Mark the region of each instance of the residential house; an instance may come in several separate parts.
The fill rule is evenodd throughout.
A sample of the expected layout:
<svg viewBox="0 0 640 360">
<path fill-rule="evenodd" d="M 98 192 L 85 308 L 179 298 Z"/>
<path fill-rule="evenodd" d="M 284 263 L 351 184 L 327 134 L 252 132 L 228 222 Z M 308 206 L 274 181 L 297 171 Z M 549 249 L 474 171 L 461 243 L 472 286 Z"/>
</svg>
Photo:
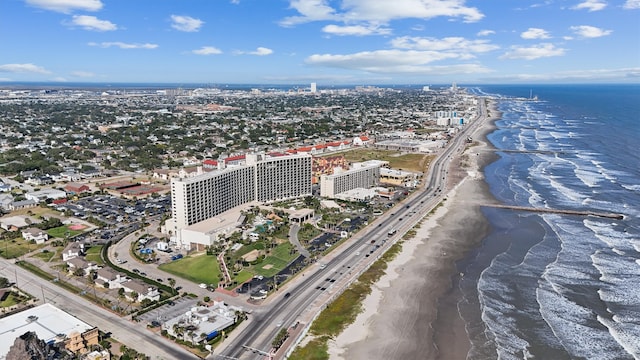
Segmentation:
<svg viewBox="0 0 640 360">
<path fill-rule="evenodd" d="M 89 169 L 82 171 L 80 174 L 81 178 L 94 178 L 102 176 L 102 172 L 100 170 L 96 169 Z"/>
<path fill-rule="evenodd" d="M 37 206 L 38 202 L 34 200 L 28 199 L 30 200 L 15 201 L 10 204 L 8 208 L 11 211 L 30 208 Z"/>
<path fill-rule="evenodd" d="M 67 196 L 66 192 L 61 190 L 53 189 L 42 189 L 42 190 L 30 192 L 25 194 L 25 199 L 32 200 L 38 202 L 44 201 L 46 199 L 50 199 L 54 200 L 57 199 L 66 198 Z"/>
<path fill-rule="evenodd" d="M 369 137 L 365 136 L 358 136 L 353 139 L 353 145 L 356 146 L 365 146 L 371 143 L 372 143 L 372 141 Z"/>
<path fill-rule="evenodd" d="M 22 231 L 22 237 L 27 241 L 35 241 L 36 244 L 42 244 L 48 240 L 48 234 L 44 231 L 41 229 L 36 228 L 32 227 L 30 227 L 23 230 Z"/>
<path fill-rule="evenodd" d="M 14 201 L 13 195 L 9 194 L 0 193 L 0 208 L 2 208 L 4 210 L 9 211 L 10 204 L 11 205 Z"/>
<path fill-rule="evenodd" d="M 80 257 L 75 257 L 65 262 L 69 268 L 69 273 L 75 273 L 77 269 L 82 269 L 84 276 L 88 275 L 91 271 L 96 270 L 96 271 L 100 268 L 95 264 L 91 263 Z"/>
<path fill-rule="evenodd" d="M 127 282 L 121 284 L 125 291 L 125 296 L 131 301 L 141 302 L 142 300 L 147 299 L 154 301 L 158 301 L 160 298 L 160 294 L 157 288 L 139 280 L 133 279 Z M 137 298 L 132 296 L 137 293 Z"/>
<path fill-rule="evenodd" d="M 66 184 L 64 188 L 64 190 L 68 193 L 73 195 L 78 194 L 85 192 L 90 192 L 90 187 L 85 184 L 75 183 L 76 182 L 71 182 L 67 184 Z"/>
<path fill-rule="evenodd" d="M 113 269 L 108 267 L 105 267 L 97 270 L 96 284 L 110 289 L 117 288 L 122 288 L 122 283 L 123 283 L 129 280 L 124 274 L 118 272 Z"/>
<path fill-rule="evenodd" d="M 84 255 L 84 244 L 77 242 L 70 242 L 65 248 L 62 253 L 62 257 L 63 261 L 67 261 L 78 257 Z"/>
<path fill-rule="evenodd" d="M 12 190 L 12 186 L 9 184 L 3 183 L 5 182 L 0 182 L 0 192 L 10 192 Z"/>
</svg>

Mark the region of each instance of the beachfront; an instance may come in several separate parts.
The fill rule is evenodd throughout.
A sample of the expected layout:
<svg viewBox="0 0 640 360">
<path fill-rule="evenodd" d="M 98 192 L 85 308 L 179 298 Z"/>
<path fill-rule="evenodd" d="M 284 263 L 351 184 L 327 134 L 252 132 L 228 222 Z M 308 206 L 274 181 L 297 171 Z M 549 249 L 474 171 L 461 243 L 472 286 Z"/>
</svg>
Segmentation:
<svg viewBox="0 0 640 360">
<path fill-rule="evenodd" d="M 495 155 L 485 136 L 495 128 L 493 122 L 500 117 L 492 100 L 489 107 L 489 116 L 473 135 L 475 143 L 456 158 L 450 167 L 447 199 L 438 210 L 423 221 L 414 237 L 405 241 L 399 255 L 388 264 L 387 273 L 375 285 L 363 303 L 364 312 L 335 339 L 329 343 L 330 359 L 465 359 L 470 348 L 469 338 L 457 308 L 459 297 L 456 284 L 462 275 L 456 269 L 455 262 L 460 259 L 484 237 L 488 230 L 488 224 L 480 212 L 480 204 L 491 202 L 491 197 L 482 176 L 482 168 L 492 161 Z"/>
</svg>

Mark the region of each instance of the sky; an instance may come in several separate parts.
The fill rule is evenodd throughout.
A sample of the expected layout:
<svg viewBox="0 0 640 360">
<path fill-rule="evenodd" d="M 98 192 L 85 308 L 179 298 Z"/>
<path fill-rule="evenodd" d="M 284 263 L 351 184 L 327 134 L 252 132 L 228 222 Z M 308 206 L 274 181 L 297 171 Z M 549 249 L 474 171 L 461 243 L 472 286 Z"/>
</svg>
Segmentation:
<svg viewBox="0 0 640 360">
<path fill-rule="evenodd" d="M 0 0 L 0 82 L 54 82 L 224 84 L 299 84 L 316 82 L 318 87 L 345 84 L 449 84 L 612 83 L 640 83 L 640 0 L 236 0 Z"/>
</svg>

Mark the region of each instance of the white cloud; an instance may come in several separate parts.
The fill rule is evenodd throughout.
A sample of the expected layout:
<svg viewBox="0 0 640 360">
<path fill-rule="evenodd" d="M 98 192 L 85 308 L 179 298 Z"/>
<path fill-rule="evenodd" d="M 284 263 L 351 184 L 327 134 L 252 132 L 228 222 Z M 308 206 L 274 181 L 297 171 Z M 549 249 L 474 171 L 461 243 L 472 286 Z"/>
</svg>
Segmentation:
<svg viewBox="0 0 640 360">
<path fill-rule="evenodd" d="M 626 9 L 640 9 L 640 0 L 627 0 L 624 5 L 623 8 Z"/>
<path fill-rule="evenodd" d="M 64 13 L 70 13 L 77 10 L 82 11 L 96 11 L 100 10 L 104 6 L 100 0 L 25 0 L 27 4 L 36 7 L 48 10 Z"/>
<path fill-rule="evenodd" d="M 481 30 L 475 35 L 480 36 L 487 36 L 495 34 L 495 31 L 491 30 Z"/>
<path fill-rule="evenodd" d="M 334 9 L 327 5 L 325 0 L 290 0 L 290 7 L 302 15 L 300 16 L 296 16 L 288 17 L 281 21 L 281 26 L 290 26 L 301 23 L 324 20 L 337 20 L 338 17 Z"/>
<path fill-rule="evenodd" d="M 90 78 L 95 76 L 95 74 L 91 72 L 83 71 L 74 71 L 70 73 L 72 74 L 71 75 L 75 77 Z"/>
<path fill-rule="evenodd" d="M 473 57 L 470 53 L 481 53 L 499 49 L 499 46 L 492 44 L 487 40 L 470 40 L 460 37 L 448 37 L 440 39 L 425 37 L 405 37 L 397 37 L 390 42 L 394 48 L 415 50 L 436 51 L 446 51 L 458 54 L 460 58 L 468 58 Z"/>
<path fill-rule="evenodd" d="M 118 47 L 122 49 L 154 49 L 159 46 L 156 44 L 145 43 L 143 44 L 128 43 L 120 42 L 105 42 L 99 43 L 91 42 L 87 44 L 90 46 L 95 46 L 105 48 L 114 47 Z"/>
<path fill-rule="evenodd" d="M 356 36 L 377 35 L 387 35 L 391 33 L 391 29 L 385 27 L 371 26 L 373 25 L 368 26 L 356 25 L 346 26 L 332 25 L 334 24 L 323 27 L 322 31 L 334 35 L 341 35 L 339 36 L 348 35 Z"/>
<path fill-rule="evenodd" d="M 386 50 L 368 51 L 345 55 L 319 54 L 312 55 L 304 61 L 309 64 L 336 68 L 356 70 L 374 73 L 423 74 L 452 74 L 489 72 L 490 70 L 478 64 L 459 64 L 435 66 L 429 66 L 428 64 L 436 61 L 460 58 L 458 54 L 445 52 L 431 51 L 400 50 L 396 49 L 392 50 Z"/>
<path fill-rule="evenodd" d="M 264 56 L 269 55 L 273 53 L 273 50 L 268 48 L 262 47 L 258 47 L 255 51 L 247 52 L 245 53 L 247 54 L 260 56 Z"/>
<path fill-rule="evenodd" d="M 35 65 L 30 63 L 24 64 L 8 64 L 0 65 L 0 72 L 21 73 L 32 73 L 47 74 L 51 73 L 51 72 L 40 66 Z"/>
<path fill-rule="evenodd" d="M 547 43 L 536 45 L 529 47 L 512 46 L 511 49 L 500 57 L 502 59 L 519 59 L 532 60 L 545 57 L 561 56 L 565 54 L 565 49 L 561 48 L 556 48 L 553 44 Z"/>
<path fill-rule="evenodd" d="M 209 55 L 220 54 L 223 52 L 222 51 L 214 47 L 208 46 L 204 46 L 204 47 L 192 51 L 193 54 L 200 55 Z"/>
<path fill-rule="evenodd" d="M 586 25 L 582 25 L 580 26 L 571 26 L 570 29 L 577 35 L 584 38 L 596 38 L 606 36 L 611 34 L 613 30 L 604 30 L 600 28 L 595 27 Z"/>
<path fill-rule="evenodd" d="M 350 24 L 361 22 L 368 22 L 380 24 L 395 20 L 412 18 L 417 19 L 428 19 L 439 17 L 461 18 L 466 22 L 475 22 L 481 20 L 484 16 L 477 8 L 464 6 L 464 0 L 396 0 L 392 1 L 382 0 L 341 0 L 339 5 L 334 8 L 330 6 L 328 0 L 290 0 L 290 8 L 295 10 L 301 15 L 288 17 L 281 21 L 281 25 L 290 26 L 301 23 L 325 20 L 341 21 Z"/>
<path fill-rule="evenodd" d="M 608 4 L 604 1 L 600 0 L 587 0 L 580 3 L 571 8 L 577 10 L 586 9 L 591 12 L 596 11 L 598 11 L 604 9 L 607 5 Z"/>
<path fill-rule="evenodd" d="M 197 32 L 201 27 L 204 23 L 202 20 L 193 18 L 189 16 L 171 15 L 172 22 L 171 27 L 177 30 L 185 32 Z"/>
<path fill-rule="evenodd" d="M 79 26 L 86 30 L 105 31 L 112 31 L 117 30 L 117 26 L 109 21 L 105 20 L 101 20 L 94 16 L 82 15 L 73 15 L 70 25 L 75 26 Z"/>
<path fill-rule="evenodd" d="M 546 39 L 550 38 L 550 36 L 546 30 L 538 28 L 529 28 L 528 30 L 520 34 L 523 39 Z"/>
</svg>

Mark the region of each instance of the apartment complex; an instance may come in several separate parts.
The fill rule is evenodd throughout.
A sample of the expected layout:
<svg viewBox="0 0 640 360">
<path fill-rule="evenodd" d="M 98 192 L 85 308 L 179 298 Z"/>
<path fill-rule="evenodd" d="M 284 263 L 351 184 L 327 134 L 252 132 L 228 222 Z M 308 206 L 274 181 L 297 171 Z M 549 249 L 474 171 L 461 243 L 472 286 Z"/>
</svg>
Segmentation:
<svg viewBox="0 0 640 360">
<path fill-rule="evenodd" d="M 341 168 L 337 168 L 333 175 L 322 175 L 320 182 L 320 194 L 322 197 L 333 198 L 340 193 L 358 188 L 363 188 L 367 189 L 378 184 L 380 176 L 380 168 L 385 162 L 373 160 L 365 162 L 353 164 L 351 169 L 345 171 Z"/>
<path fill-rule="evenodd" d="M 216 240 L 218 231 L 228 231 L 229 227 L 211 226 L 204 226 L 206 221 L 234 208 L 254 201 L 265 202 L 287 199 L 310 195 L 312 191 L 311 155 L 305 154 L 278 156 L 271 156 L 262 154 L 247 154 L 245 165 L 227 166 L 221 164 L 219 169 L 191 178 L 173 179 L 171 183 L 172 209 L 172 219 L 166 221 L 165 230 L 175 236 L 177 244 L 190 249 L 194 245 L 210 245 Z M 195 236 L 196 232 L 204 236 Z"/>
</svg>

